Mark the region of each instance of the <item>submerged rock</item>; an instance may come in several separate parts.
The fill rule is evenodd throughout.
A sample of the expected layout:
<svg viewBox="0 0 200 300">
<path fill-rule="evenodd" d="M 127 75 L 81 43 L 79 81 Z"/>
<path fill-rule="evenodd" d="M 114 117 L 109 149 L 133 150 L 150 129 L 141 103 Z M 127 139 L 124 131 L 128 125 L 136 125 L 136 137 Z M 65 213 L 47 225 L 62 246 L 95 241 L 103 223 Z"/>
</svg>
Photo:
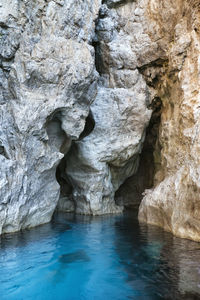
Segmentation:
<svg viewBox="0 0 200 300">
<path fill-rule="evenodd" d="M 90 261 L 90 258 L 89 257 L 84 250 L 80 250 L 70 253 L 64 254 L 59 257 L 59 262 L 61 262 L 63 264 L 68 264 L 78 262 L 86 262 Z"/>
</svg>

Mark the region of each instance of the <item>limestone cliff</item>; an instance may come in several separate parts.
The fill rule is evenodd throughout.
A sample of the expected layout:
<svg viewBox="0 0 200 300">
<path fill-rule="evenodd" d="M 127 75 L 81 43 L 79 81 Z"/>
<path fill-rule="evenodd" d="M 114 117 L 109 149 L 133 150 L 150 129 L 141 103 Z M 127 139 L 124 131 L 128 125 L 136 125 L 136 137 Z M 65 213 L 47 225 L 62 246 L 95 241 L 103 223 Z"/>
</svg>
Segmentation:
<svg viewBox="0 0 200 300">
<path fill-rule="evenodd" d="M 153 1 L 149 1 L 148 14 L 151 20 L 159 25 L 158 30 L 162 34 L 165 47 L 166 59 L 162 67 L 158 69 L 156 81 L 154 84 L 157 94 L 162 99 L 162 106 L 161 122 L 159 132 L 159 137 L 157 143 L 157 150 L 155 150 L 155 159 L 158 163 L 154 181 L 154 188 L 146 191 L 145 196 L 141 204 L 139 214 L 139 219 L 146 222 L 160 226 L 178 236 L 195 240 L 200 242 L 200 188 L 199 181 L 200 177 L 199 160 L 198 156 L 199 150 L 199 117 L 200 109 L 199 105 L 200 95 L 199 91 L 200 83 L 200 66 L 199 62 L 200 46 L 200 25 L 199 21 L 200 13 L 200 5 L 199 1 L 165 1 L 165 3 Z M 148 66 L 144 72 L 145 77 L 152 82 L 156 78 L 150 80 L 152 68 Z"/>
<path fill-rule="evenodd" d="M 97 17 L 99 9 L 99 1 L 34 1 L 2 0 L 0 8 L 0 29 L 1 85 L 0 112 L 1 116 L 0 145 L 1 154 L 0 159 L 0 189 L 1 193 L 0 204 L 0 232 L 10 232 L 44 223 L 50 221 L 59 199 L 60 188 L 55 176 L 57 166 L 70 146 L 72 140 L 77 139 L 83 130 L 90 105 L 96 94 L 96 80 L 97 76 L 94 60 L 94 50 L 91 44 L 92 36 L 94 32 L 94 21 Z"/>
<path fill-rule="evenodd" d="M 0 0 L 0 56 L 1 60 L 0 77 L 0 112 L 1 116 L 0 131 L 0 233 L 10 232 L 48 222 L 56 209 L 88 214 L 102 214 L 122 211 L 126 201 L 115 198 L 116 193 L 127 178 L 134 191 L 127 201 L 132 205 L 137 197 L 138 204 L 145 188 L 153 187 L 146 191 L 139 210 L 139 220 L 160 226 L 182 237 L 200 240 L 199 205 L 199 180 L 200 174 L 198 158 L 199 146 L 199 50 L 199 1 L 121 0 L 38 0 L 34 1 L 22 0 Z"/>
</svg>

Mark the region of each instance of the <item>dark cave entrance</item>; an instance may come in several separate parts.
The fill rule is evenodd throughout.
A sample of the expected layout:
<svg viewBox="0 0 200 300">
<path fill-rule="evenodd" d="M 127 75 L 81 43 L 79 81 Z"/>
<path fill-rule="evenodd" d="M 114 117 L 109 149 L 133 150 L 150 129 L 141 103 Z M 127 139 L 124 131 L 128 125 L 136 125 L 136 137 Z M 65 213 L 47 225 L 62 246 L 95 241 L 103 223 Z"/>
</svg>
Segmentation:
<svg viewBox="0 0 200 300">
<path fill-rule="evenodd" d="M 57 210 L 62 211 L 66 211 L 73 212 L 75 209 L 75 205 L 72 194 L 73 190 L 73 186 L 66 172 L 67 164 L 67 154 L 65 154 L 65 155 L 61 161 L 60 162 L 56 170 L 56 179 L 60 186 L 60 198 L 57 206 Z"/>
<path fill-rule="evenodd" d="M 156 172 L 159 168 L 160 162 L 160 146 L 158 138 L 161 115 L 162 103 L 160 97 L 155 97 L 152 103 L 151 107 L 153 111 L 149 124 L 146 131 L 146 135 L 142 151 L 140 155 L 140 160 L 138 169 L 137 173 L 128 178 L 119 188 L 115 194 L 115 200 L 117 205 L 124 205 L 125 210 L 138 210 L 141 201 L 143 196 L 143 192 L 147 189 L 152 188 L 154 184 L 154 176 Z"/>
</svg>

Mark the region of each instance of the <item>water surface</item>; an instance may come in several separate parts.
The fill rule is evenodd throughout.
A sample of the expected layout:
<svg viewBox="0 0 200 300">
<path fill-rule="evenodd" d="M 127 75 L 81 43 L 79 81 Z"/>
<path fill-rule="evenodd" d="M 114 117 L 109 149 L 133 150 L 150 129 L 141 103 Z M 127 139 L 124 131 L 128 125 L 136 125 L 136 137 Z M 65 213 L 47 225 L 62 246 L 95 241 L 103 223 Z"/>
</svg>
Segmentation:
<svg viewBox="0 0 200 300">
<path fill-rule="evenodd" d="M 51 223 L 15 234 L 9 234 L 0 238 L 0 300 L 10 299 L 23 300 L 29 299 L 60 300 L 94 300 L 156 299 L 200 299 L 200 244 L 187 240 L 176 238 L 160 229 L 153 226 L 139 225 L 136 217 L 132 214 L 128 214 L 113 216 L 93 217 L 76 216 L 69 214 L 58 214 Z"/>
</svg>

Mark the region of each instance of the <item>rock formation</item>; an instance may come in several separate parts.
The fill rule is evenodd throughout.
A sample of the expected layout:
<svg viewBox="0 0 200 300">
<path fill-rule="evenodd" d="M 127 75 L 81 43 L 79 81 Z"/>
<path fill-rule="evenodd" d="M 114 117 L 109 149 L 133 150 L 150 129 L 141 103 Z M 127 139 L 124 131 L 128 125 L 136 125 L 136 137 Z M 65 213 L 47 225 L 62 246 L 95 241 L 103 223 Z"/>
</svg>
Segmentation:
<svg viewBox="0 0 200 300">
<path fill-rule="evenodd" d="M 140 221 L 160 226 L 176 235 L 200 241 L 200 233 L 199 181 L 200 175 L 198 154 L 199 148 L 199 50 L 200 10 L 199 1 L 168 0 L 164 1 L 156 0 L 49 0 L 45 1 L 11 0 L 0 0 L 0 56 L 1 60 L 0 77 L 0 112 L 1 116 L 0 131 L 0 233 L 11 232 L 44 223 L 50 220 L 55 209 L 87 214 L 99 214 L 121 212 L 124 205 L 138 205 L 144 191 L 144 196 L 139 209 L 139 217 Z M 121 194 L 133 191 L 126 200 Z"/>
<path fill-rule="evenodd" d="M 1 102 L 0 159 L 0 189 L 1 193 L 0 206 L 0 233 L 15 231 L 47 222 L 51 219 L 59 198 L 60 188 L 55 177 L 56 167 L 70 146 L 72 140 L 77 139 L 83 130 L 90 105 L 96 94 L 96 80 L 97 76 L 94 60 L 94 48 L 90 45 L 94 31 L 94 21 L 97 17 L 99 9 L 99 1 L 32 1 L 4 0 L 0 8 L 1 30 L 0 36 L 1 48 Z"/>
<path fill-rule="evenodd" d="M 145 130 L 149 122 L 151 116 L 152 110 L 147 107 L 151 101 L 151 96 L 147 85 L 138 69 L 138 65 L 141 65 L 141 50 L 148 52 L 149 42 L 149 37 L 143 32 L 142 23 L 134 14 L 136 7 L 136 3 L 132 2 L 112 8 L 112 0 L 107 3 L 101 6 L 99 13 L 99 17 L 96 23 L 96 35 L 93 42 L 96 50 L 96 64 L 100 77 L 98 83 L 97 95 L 90 108 L 92 116 L 94 120 L 94 128 L 90 134 L 82 140 L 74 142 L 71 150 L 66 158 L 66 173 L 72 186 L 73 197 L 65 198 L 68 203 L 65 208 L 69 208 L 73 207 L 72 201 L 75 201 L 74 206 L 77 213 L 92 214 L 100 214 L 118 212 L 123 210 L 123 205 L 117 206 L 114 199 L 115 193 L 124 180 L 136 172 L 139 164 L 139 155 L 141 151 L 145 136 Z M 136 18 L 138 26 L 132 30 Z M 145 35 L 143 39 L 138 39 L 141 34 Z M 114 6 L 118 4 L 115 0 Z M 146 63 L 144 56 L 143 63 Z M 61 208 L 65 205 L 62 203 Z"/>
<path fill-rule="evenodd" d="M 199 154 L 199 104 L 200 96 L 199 89 L 200 83 L 199 79 L 200 69 L 199 59 L 200 49 L 199 39 L 200 27 L 199 19 L 200 15 L 200 6 L 199 1 L 168 1 L 162 2 L 150 1 L 149 11 L 151 12 L 150 18 L 156 21 L 159 30 L 163 37 L 161 40 L 165 46 L 166 59 L 155 77 L 151 79 L 153 66 L 147 67 L 144 71 L 144 75 L 149 81 L 153 81 L 158 95 L 162 100 L 162 110 L 157 149 L 154 154 L 157 162 L 157 168 L 154 180 L 154 188 L 145 192 L 145 196 L 141 204 L 139 214 L 139 219 L 148 223 L 160 226 L 180 237 L 187 238 L 200 241 L 200 189 L 199 178 L 200 173 L 198 152 Z"/>
</svg>

